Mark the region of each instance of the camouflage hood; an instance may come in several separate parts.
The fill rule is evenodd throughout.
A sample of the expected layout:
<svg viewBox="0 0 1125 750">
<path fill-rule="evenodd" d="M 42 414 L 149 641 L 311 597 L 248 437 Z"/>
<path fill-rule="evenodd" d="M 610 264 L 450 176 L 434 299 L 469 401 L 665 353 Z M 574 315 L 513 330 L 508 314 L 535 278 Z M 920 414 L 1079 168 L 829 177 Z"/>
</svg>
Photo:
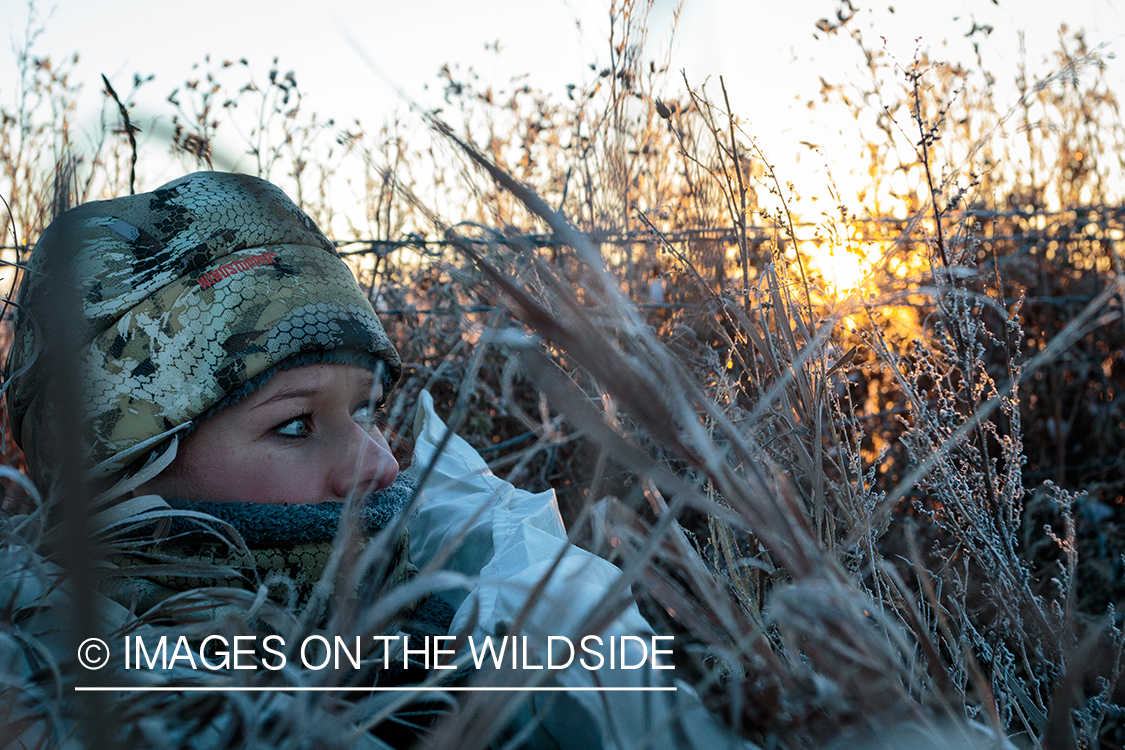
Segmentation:
<svg viewBox="0 0 1125 750">
<path fill-rule="evenodd" d="M 137 460 L 251 378 L 297 354 L 331 351 L 345 352 L 383 376 L 385 391 L 398 380 L 401 362 L 352 272 L 312 221 L 274 185 L 251 176 L 206 172 L 187 175 L 152 192 L 82 205 L 53 221 L 38 242 L 17 299 L 20 307 L 7 366 L 9 411 L 16 440 L 24 449 L 34 481 L 45 487 L 58 460 L 51 455 L 58 422 L 45 398 L 47 371 L 35 360 L 45 335 L 32 320 L 50 301 L 53 284 L 73 282 L 81 301 L 81 318 L 76 321 L 84 345 L 77 355 L 85 386 L 83 422 L 89 455 L 85 457 L 91 478 L 109 477 Z M 50 253 L 73 252 L 72 280 L 53 280 L 44 273 Z"/>
</svg>

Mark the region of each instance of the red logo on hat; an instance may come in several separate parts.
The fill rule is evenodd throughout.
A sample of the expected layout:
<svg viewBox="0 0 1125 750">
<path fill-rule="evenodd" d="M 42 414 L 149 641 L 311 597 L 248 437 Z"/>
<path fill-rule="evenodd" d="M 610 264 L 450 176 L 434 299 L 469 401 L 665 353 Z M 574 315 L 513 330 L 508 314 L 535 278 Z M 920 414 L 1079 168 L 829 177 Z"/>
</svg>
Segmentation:
<svg viewBox="0 0 1125 750">
<path fill-rule="evenodd" d="M 197 282 L 203 289 L 207 289 L 225 278 L 258 266 L 275 264 L 279 253 L 271 251 L 263 253 L 226 264 L 199 276 Z"/>
</svg>

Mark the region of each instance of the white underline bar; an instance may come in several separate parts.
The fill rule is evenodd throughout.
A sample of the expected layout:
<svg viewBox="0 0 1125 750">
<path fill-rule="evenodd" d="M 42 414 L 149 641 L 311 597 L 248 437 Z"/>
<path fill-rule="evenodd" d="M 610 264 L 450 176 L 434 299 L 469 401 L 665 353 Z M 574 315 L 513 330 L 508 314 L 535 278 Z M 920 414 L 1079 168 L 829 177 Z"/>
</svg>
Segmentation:
<svg viewBox="0 0 1125 750">
<path fill-rule="evenodd" d="M 242 687 L 238 686 L 220 687 L 186 686 L 124 686 L 120 687 L 100 686 L 85 687 L 75 686 L 75 692 L 676 692 L 678 687 L 478 687 L 442 687 L 438 686 L 426 687 L 404 686 L 382 687 L 312 687 L 308 686 L 278 687 Z"/>
</svg>

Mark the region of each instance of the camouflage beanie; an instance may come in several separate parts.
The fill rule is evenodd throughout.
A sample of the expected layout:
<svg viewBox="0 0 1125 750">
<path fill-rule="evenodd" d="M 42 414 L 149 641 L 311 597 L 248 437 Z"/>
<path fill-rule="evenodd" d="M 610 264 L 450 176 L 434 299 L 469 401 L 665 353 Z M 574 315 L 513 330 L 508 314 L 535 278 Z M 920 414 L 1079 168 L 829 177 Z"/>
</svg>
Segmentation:
<svg viewBox="0 0 1125 750">
<path fill-rule="evenodd" d="M 91 479 L 109 477 L 128 467 L 247 381 L 292 357 L 312 352 L 337 352 L 382 374 L 386 391 L 397 381 L 402 365 L 354 275 L 316 225 L 275 186 L 256 177 L 203 171 L 180 178 L 150 193 L 88 203 L 61 215 L 46 229 L 35 248 L 19 296 L 16 328 L 7 364 L 9 413 L 16 439 L 25 452 L 32 477 L 42 488 L 49 484 L 58 459 L 52 455 L 58 421 L 46 399 L 47 371 L 35 358 L 41 344 L 35 313 L 49 303 L 53 281 L 45 275 L 48 254 L 64 252 L 60 242 L 72 242 L 72 272 L 81 303 L 80 336 L 84 346 L 77 354 L 85 387 L 86 466 Z"/>
</svg>

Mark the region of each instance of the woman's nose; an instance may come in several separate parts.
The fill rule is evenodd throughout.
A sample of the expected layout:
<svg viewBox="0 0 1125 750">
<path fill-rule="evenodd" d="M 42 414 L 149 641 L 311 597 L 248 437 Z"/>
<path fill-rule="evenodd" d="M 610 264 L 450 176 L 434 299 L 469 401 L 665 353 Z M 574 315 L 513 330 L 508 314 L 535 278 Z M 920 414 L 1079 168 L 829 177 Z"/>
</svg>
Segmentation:
<svg viewBox="0 0 1125 750">
<path fill-rule="evenodd" d="M 332 491 L 338 497 L 345 500 L 353 488 L 357 495 L 362 496 L 382 490 L 394 482 L 398 473 L 398 463 L 384 440 L 369 433 L 358 424 L 353 423 L 353 428 L 349 430 L 347 450 L 341 452 L 344 460 L 340 462 L 332 477 Z"/>
</svg>

